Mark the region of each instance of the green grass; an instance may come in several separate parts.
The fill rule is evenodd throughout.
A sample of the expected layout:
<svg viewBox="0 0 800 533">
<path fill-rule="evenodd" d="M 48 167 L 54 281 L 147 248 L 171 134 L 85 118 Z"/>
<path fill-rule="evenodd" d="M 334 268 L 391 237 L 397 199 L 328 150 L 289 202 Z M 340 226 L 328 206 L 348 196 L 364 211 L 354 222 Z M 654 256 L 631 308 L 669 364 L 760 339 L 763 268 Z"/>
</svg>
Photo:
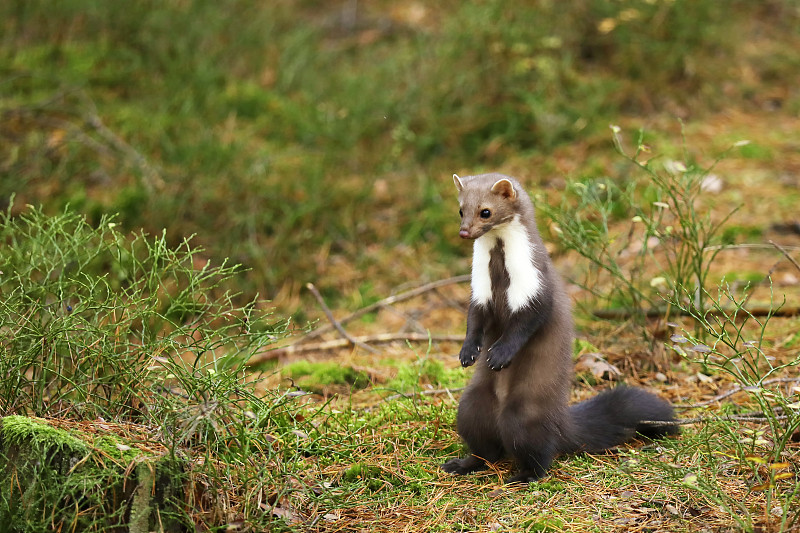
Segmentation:
<svg viewBox="0 0 800 533">
<path fill-rule="evenodd" d="M 453 260 L 455 244 L 442 229 L 455 218 L 440 204 L 451 196 L 448 176 L 453 170 L 491 168 L 518 154 L 539 155 L 571 142 L 606 139 L 607 125 L 621 116 L 670 105 L 713 108 L 718 87 L 737 78 L 737 67 L 752 69 L 754 80 L 780 81 L 795 70 L 790 56 L 778 49 L 767 62 L 740 51 L 745 41 L 732 37 L 766 24 L 777 36 L 791 31 L 795 13 L 790 2 L 771 3 L 771 10 L 748 2 L 639 1 L 623 4 L 600 0 L 578 5 L 489 2 L 424 6 L 419 17 L 383 4 L 359 5 L 354 28 L 345 25 L 346 9 L 338 3 L 312 9 L 301 1 L 259 5 L 233 0 L 220 5 L 203 1 L 123 4 L 67 0 L 57 4 L 35 0 L 6 2 L 0 9 L 5 34 L 0 59 L 2 131 L 0 199 L 16 193 L 20 204 L 42 204 L 52 214 L 68 203 L 96 224 L 104 214 L 119 213 L 118 221 L 127 231 L 143 227 L 153 234 L 168 226 L 171 246 L 190 234 L 215 258 L 229 257 L 251 269 L 237 280 L 247 292 L 292 298 L 305 282 L 341 287 L 342 303 L 361 285 L 347 281 L 326 261 L 332 257 L 353 268 L 380 272 L 383 279 L 366 298 L 376 298 L 403 277 L 383 269 L 384 256 L 369 249 L 368 243 L 381 242 L 389 249 L 413 247 L 431 254 L 431 263 Z M 725 102 L 747 102 L 750 88 L 737 86 Z M 746 157 L 763 158 L 763 149 L 753 143 Z M 400 253 L 405 269 L 414 264 L 412 253 Z"/>
<path fill-rule="evenodd" d="M 447 459 L 465 452 L 453 428 L 457 399 L 448 394 L 389 398 L 354 407 L 355 387 L 346 396 L 320 401 L 293 387 L 265 389 L 243 366 L 248 357 L 282 336 L 285 325 L 260 309 L 260 302 L 241 308 L 220 287 L 227 276 L 239 275 L 234 267 L 196 264 L 197 250 L 186 244 L 175 251 L 164 245 L 164 238 L 121 234 L 109 219 L 96 228 L 70 212 L 50 217 L 31 207 L 20 217 L 3 216 L 0 232 L 6 245 L 0 252 L 2 311 L 3 387 L 0 392 L 4 462 L 0 512 L 21 532 L 73 527 L 100 531 L 136 521 L 151 528 L 167 519 L 181 528 L 196 522 L 219 532 L 239 524 L 255 530 L 313 531 L 333 527 L 382 531 L 410 528 L 436 531 L 473 529 L 607 531 L 624 524 L 691 532 L 696 524 L 789 530 L 800 519 L 794 506 L 796 447 L 789 437 L 799 422 L 795 415 L 758 425 L 712 418 L 672 439 L 621 447 L 616 453 L 560 457 L 545 479 L 528 487 L 504 487 L 509 464 L 467 477 L 448 476 L 438 466 Z M 143 460 L 133 447 L 148 449 L 147 461 L 177 460 L 180 466 L 170 477 L 173 487 L 158 516 L 135 515 L 129 466 Z M 449 372 L 429 352 L 398 372 L 396 380 L 386 385 L 410 393 L 426 385 L 459 386 L 466 377 L 463 371 Z M 755 365 L 740 381 L 749 384 L 782 368 L 750 349 L 741 351 L 742 330 L 728 330 L 723 340 Z M 299 363 L 283 368 L 288 375 L 331 383 L 350 380 L 347 366 Z M 765 412 L 776 402 L 789 414 L 793 397 L 766 385 L 747 391 L 752 402 Z M 723 371 L 726 367 L 707 357 L 685 362 Z M 12 414 L 50 417 L 60 430 Z M 27 442 L 30 456 L 20 467 L 15 446 Z M 107 499 L 107 487 L 118 487 L 118 497 Z"/>
<path fill-rule="evenodd" d="M 392 377 L 366 385 L 366 373 L 358 365 L 297 363 L 281 370 L 304 390 L 339 391 L 324 401 L 286 384 L 269 388 L 243 364 L 286 334 L 291 313 L 301 322 L 316 314 L 297 294 L 311 280 L 335 309 L 375 302 L 400 284 L 440 278 L 468 269 L 467 254 L 455 236 L 457 221 L 450 174 L 499 169 L 522 174 L 531 190 L 566 199 L 560 214 L 575 224 L 571 231 L 604 252 L 624 250 L 626 234 L 619 224 L 638 215 L 655 229 L 668 231 L 653 204 L 665 198 L 651 178 L 661 176 L 666 156 L 681 160 L 699 176 L 713 158 L 744 137 L 752 139 L 717 169 L 726 186 L 759 167 L 758 196 L 795 167 L 788 151 L 800 102 L 795 89 L 798 10 L 794 2 L 655 1 L 559 3 L 458 2 L 400 7 L 385 1 L 318 5 L 307 2 L 113 2 L 14 0 L 0 4 L 0 355 L 0 415 L 34 415 L 71 427 L 98 463 L 122 450 L 108 442 L 150 446 L 184 461 L 178 522 L 212 530 L 604 531 L 627 528 L 679 531 L 728 528 L 782 530 L 797 526 L 796 479 L 776 479 L 775 473 L 795 472 L 797 453 L 788 428 L 797 428 L 797 417 L 752 424 L 716 420 L 692 427 L 675 439 L 604 455 L 560 458 L 546 479 L 526 489 L 502 487 L 508 465 L 463 479 L 444 475 L 438 464 L 464 451 L 454 429 L 456 398 L 446 394 L 397 398 L 394 394 L 460 387 L 468 376 L 441 363 L 431 350 L 412 361 L 374 361 Z M 96 491 L 82 494 L 80 471 L 57 492 L 41 491 L 26 529 L 106 529 L 131 517 Z M 622 264 L 609 274 L 633 283 L 610 299 L 615 303 L 660 303 L 646 253 L 635 273 Z M 718 355 L 760 359 L 744 385 L 786 369 L 742 345 L 736 319 L 723 319 Z M 725 244 L 763 239 L 770 220 L 760 217 L 680 241 L 702 253 L 714 238 Z M 620 124 L 622 143 L 644 123 L 648 128 L 636 142 L 650 160 L 643 169 L 614 156 L 608 124 Z M 745 394 L 747 404 L 791 410 L 797 398 L 784 389 L 760 387 Z M 670 361 L 676 373 L 722 380 L 735 358 L 720 367 L 699 358 Z M 754 193 L 749 191 L 696 196 L 716 218 Z M 664 262 L 668 283 L 687 285 L 706 265 Z M 795 213 L 796 191 L 769 192 L 771 217 Z M 4 471 L 1 512 L 11 510 L 14 472 Z M 111 486 L 125 477 L 111 468 L 93 478 L 97 487 Z M 633 353 L 652 351 L 662 333 L 648 331 Z M 33 471 L 43 488 L 59 483 L 49 470 Z M 608 342 L 592 338 L 575 348 L 602 352 Z M 556 241 L 553 216 L 539 220 L 549 241 Z M 281 305 L 281 316 L 274 316 L 257 293 Z M 93 441 L 81 425 L 110 439 Z M 589 289 L 602 294 L 609 285 L 590 282 Z M 716 120 L 710 136 L 702 129 L 705 120 Z M 699 328 L 719 326 L 698 315 Z M 749 119 L 766 116 L 768 131 Z M 598 251 L 588 257 L 611 266 Z"/>
<path fill-rule="evenodd" d="M 200 251 L 186 242 L 177 249 L 168 248 L 165 236 L 126 235 L 119 232 L 111 219 L 104 218 L 96 228 L 68 210 L 51 218 L 31 207 L 17 218 L 5 213 L 0 216 L 0 272 L 0 330 L 4 332 L 0 347 L 0 369 L 5 377 L 0 388 L 0 414 L 58 418 L 73 422 L 98 421 L 150 429 L 162 454 L 197 461 L 178 482 L 196 486 L 191 492 L 210 504 L 208 519 L 190 499 L 179 504 L 184 521 L 191 515 L 214 522 L 227 487 L 223 482 L 234 468 L 239 476 L 266 468 L 266 464 L 248 464 L 253 450 L 267 451 L 275 440 L 294 442 L 301 423 L 293 419 L 292 397 L 277 391 L 256 393 L 254 378 L 243 370 L 247 359 L 285 334 L 286 321 L 274 319 L 259 300 L 241 306 L 221 286 L 239 271 L 237 267 L 196 262 Z M 97 470 L 104 460 L 134 465 L 130 458 L 115 458 L 114 432 L 92 445 L 92 449 L 112 449 L 91 456 L 96 468 L 88 471 L 53 466 L 42 470 L 3 471 L 3 479 L 48 480 L 41 490 L 28 486 L 21 505 L 13 491 L 4 502 L 25 514 L 25 530 L 43 530 L 76 522 L 85 530 L 105 530 L 123 520 L 124 507 L 106 506 L 103 494 L 87 491 L 86 475 L 95 477 L 92 486 L 105 487 L 122 483 L 119 470 Z M 4 453 L 13 453 L 13 443 L 40 435 L 46 439 L 30 453 L 41 455 L 23 463 L 34 466 L 65 446 L 40 433 L 31 436 L 7 426 L 17 419 L 4 417 Z M 45 489 L 66 474 L 69 481 L 63 491 Z M 74 515 L 74 507 L 91 509 L 91 513 Z M 267 479 L 280 471 L 273 466 Z"/>
</svg>

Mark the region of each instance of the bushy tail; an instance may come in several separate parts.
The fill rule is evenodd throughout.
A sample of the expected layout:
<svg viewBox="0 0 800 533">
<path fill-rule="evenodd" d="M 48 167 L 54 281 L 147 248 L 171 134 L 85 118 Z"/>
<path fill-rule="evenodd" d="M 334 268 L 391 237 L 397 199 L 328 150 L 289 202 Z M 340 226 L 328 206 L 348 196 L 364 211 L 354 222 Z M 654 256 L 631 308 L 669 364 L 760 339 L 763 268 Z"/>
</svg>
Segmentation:
<svg viewBox="0 0 800 533">
<path fill-rule="evenodd" d="M 666 401 L 640 388 L 616 387 L 583 402 L 570 406 L 569 410 L 573 429 L 572 433 L 563 444 L 562 453 L 597 452 L 616 446 L 632 439 L 638 434 L 648 438 L 654 438 L 678 433 L 678 427 L 674 425 L 642 424 L 643 421 L 661 421 L 670 422 L 674 420 L 672 406 Z"/>
</svg>

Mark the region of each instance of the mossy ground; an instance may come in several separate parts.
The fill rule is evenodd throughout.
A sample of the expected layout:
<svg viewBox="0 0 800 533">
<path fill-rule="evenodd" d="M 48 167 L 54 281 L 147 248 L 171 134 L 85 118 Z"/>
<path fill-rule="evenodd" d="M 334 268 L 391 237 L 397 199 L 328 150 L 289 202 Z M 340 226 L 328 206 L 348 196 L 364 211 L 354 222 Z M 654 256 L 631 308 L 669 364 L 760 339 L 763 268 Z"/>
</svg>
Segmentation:
<svg viewBox="0 0 800 533">
<path fill-rule="evenodd" d="M 72 529 L 84 531 L 109 531 L 117 529 L 140 533 L 149 531 L 159 523 L 162 531 L 174 531 L 180 514 L 185 466 L 162 450 L 152 450 L 126 439 L 124 435 L 105 424 L 87 422 L 76 424 L 11 415 L 0 419 L 0 457 L 3 461 L 0 477 L 3 489 L 0 521 L 11 526 L 4 531 L 48 531 L 69 525 Z"/>
</svg>

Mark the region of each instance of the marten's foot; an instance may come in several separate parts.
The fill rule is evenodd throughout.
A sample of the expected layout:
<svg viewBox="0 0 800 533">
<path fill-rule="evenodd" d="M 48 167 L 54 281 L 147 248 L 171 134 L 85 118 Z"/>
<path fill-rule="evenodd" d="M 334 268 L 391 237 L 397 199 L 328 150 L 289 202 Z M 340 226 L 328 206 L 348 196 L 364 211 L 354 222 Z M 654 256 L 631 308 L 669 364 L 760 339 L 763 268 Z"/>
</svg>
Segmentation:
<svg viewBox="0 0 800 533">
<path fill-rule="evenodd" d="M 470 455 L 464 458 L 454 458 L 441 465 L 441 467 L 445 472 L 463 475 L 479 470 L 483 470 L 487 468 L 486 462 L 472 455 Z"/>
</svg>

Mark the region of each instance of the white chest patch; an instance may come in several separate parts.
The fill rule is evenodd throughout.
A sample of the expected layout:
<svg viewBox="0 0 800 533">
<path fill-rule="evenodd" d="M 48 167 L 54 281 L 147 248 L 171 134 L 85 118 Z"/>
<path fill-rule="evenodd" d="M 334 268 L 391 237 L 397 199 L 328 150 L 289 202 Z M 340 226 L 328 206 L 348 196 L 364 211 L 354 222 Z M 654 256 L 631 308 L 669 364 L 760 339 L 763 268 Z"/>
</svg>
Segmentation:
<svg viewBox="0 0 800 533">
<path fill-rule="evenodd" d="M 533 247 L 529 239 L 525 226 L 520 223 L 517 215 L 511 222 L 497 227 L 474 241 L 471 283 L 472 293 L 472 301 L 477 304 L 486 305 L 492 300 L 492 285 L 489 267 L 491 250 L 496 246 L 498 240 L 502 241 L 505 267 L 510 281 L 506 296 L 510 312 L 516 312 L 528 305 L 537 296 L 541 283 L 541 276 L 533 261 Z"/>
</svg>

